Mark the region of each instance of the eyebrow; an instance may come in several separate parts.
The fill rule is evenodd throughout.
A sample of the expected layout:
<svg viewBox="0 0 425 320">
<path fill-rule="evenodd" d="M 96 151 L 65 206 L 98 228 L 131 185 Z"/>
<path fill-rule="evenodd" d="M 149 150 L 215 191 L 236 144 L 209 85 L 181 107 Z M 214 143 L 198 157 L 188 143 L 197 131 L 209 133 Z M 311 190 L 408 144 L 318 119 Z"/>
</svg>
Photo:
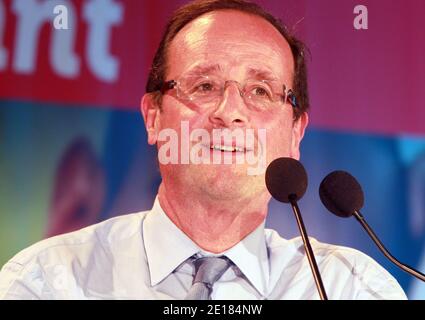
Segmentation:
<svg viewBox="0 0 425 320">
<path fill-rule="evenodd" d="M 195 76 L 209 74 L 217 73 L 222 71 L 221 65 L 217 64 L 209 64 L 207 65 L 199 65 L 195 66 L 186 73 L 185 76 Z M 272 72 L 268 70 L 253 67 L 249 67 L 247 73 L 248 77 L 254 78 L 260 80 L 279 81 L 279 78 Z"/>
<path fill-rule="evenodd" d="M 213 64 L 209 65 L 198 65 L 194 67 L 189 71 L 185 74 L 189 76 L 204 74 L 209 74 L 219 72 L 222 70 L 219 64 Z"/>
<path fill-rule="evenodd" d="M 262 69 L 250 67 L 248 71 L 249 78 L 250 76 L 259 80 L 277 81 L 280 79 L 270 71 Z"/>
</svg>

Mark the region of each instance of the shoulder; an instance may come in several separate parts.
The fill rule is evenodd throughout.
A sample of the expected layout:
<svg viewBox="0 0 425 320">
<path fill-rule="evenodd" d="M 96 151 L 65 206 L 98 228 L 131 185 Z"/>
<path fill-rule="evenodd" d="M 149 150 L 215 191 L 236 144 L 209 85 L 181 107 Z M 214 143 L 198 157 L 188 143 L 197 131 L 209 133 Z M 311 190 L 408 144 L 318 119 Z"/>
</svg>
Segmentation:
<svg viewBox="0 0 425 320">
<path fill-rule="evenodd" d="M 123 240 L 141 232 L 141 223 L 148 211 L 135 213 L 118 216 L 73 232 L 56 236 L 42 240 L 21 251 L 12 258 L 9 262 L 13 262 L 18 264 L 25 265 L 36 259 L 40 259 L 45 256 L 57 256 L 58 259 L 69 254 L 81 255 L 85 252 L 80 248 L 85 247 L 89 249 L 99 246 L 106 248 L 116 241 Z"/>
<path fill-rule="evenodd" d="M 324 263 L 339 263 L 344 265 L 349 269 L 365 264 L 369 264 L 380 267 L 371 257 L 356 249 L 348 247 L 325 243 L 319 241 L 313 237 L 309 237 L 317 262 Z M 303 242 L 301 237 L 297 237 L 290 239 L 284 239 L 275 231 L 270 229 L 266 229 L 266 239 L 267 245 L 271 254 L 282 254 L 284 251 L 286 254 L 290 253 L 291 259 L 298 260 L 303 259 L 305 252 Z"/>
<path fill-rule="evenodd" d="M 102 261 L 113 259 L 114 251 L 129 242 L 142 241 L 142 223 L 148 211 L 118 216 L 76 231 L 42 240 L 19 252 L 4 265 L 0 272 L 0 298 L 36 298 L 45 297 L 51 291 L 58 274 L 65 270 L 71 270 L 72 276 L 76 278 L 83 274 L 88 265 Z"/>
<path fill-rule="evenodd" d="M 337 294 L 339 298 L 348 299 L 406 299 L 405 293 L 395 278 L 385 269 L 372 258 L 359 250 L 353 248 L 320 242 L 310 236 L 311 245 L 324 282 Z M 302 238 L 298 237 L 291 239 L 284 239 L 274 230 L 266 229 L 266 240 L 271 256 L 282 263 L 287 266 L 298 266 L 299 270 L 303 270 L 304 274 L 309 275 L 310 269 L 305 254 Z"/>
</svg>

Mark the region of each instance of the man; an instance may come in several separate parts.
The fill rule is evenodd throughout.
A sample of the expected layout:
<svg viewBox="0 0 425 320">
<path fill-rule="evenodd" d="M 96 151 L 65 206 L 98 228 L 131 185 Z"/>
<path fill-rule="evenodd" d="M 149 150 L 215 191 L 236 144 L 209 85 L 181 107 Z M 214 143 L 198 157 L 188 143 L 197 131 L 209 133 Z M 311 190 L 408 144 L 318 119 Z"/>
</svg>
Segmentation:
<svg viewBox="0 0 425 320">
<path fill-rule="evenodd" d="M 157 145 L 162 179 L 157 198 L 151 211 L 114 218 L 73 233 L 45 240 L 23 251 L 5 265 L 0 276 L 0 298 L 63 298 L 196 299 L 319 299 L 300 238 L 285 240 L 274 231 L 263 228 L 270 196 L 264 183 L 264 167 L 274 159 L 283 156 L 299 159 L 299 146 L 308 122 L 308 101 L 305 66 L 302 44 L 288 33 L 277 20 L 257 6 L 240 0 L 196 1 L 178 10 L 171 19 L 156 55 L 141 106 L 150 145 Z M 405 295 L 395 279 L 369 257 L 352 249 L 313 242 L 313 247 L 329 299 L 405 299 Z M 218 140 L 208 138 L 225 129 L 232 134 L 238 132 L 230 142 L 221 134 Z M 189 149 L 190 156 L 184 154 L 184 147 L 169 146 L 174 132 L 179 135 L 177 141 Z M 246 159 L 257 160 L 259 170 L 249 171 L 254 162 Z M 171 152 L 178 150 L 178 163 L 173 162 Z M 253 133 L 253 144 L 248 145 L 249 132 Z M 241 133 L 246 133 L 245 139 L 237 139 Z M 183 127 L 188 128 L 189 136 L 184 133 Z"/>
</svg>

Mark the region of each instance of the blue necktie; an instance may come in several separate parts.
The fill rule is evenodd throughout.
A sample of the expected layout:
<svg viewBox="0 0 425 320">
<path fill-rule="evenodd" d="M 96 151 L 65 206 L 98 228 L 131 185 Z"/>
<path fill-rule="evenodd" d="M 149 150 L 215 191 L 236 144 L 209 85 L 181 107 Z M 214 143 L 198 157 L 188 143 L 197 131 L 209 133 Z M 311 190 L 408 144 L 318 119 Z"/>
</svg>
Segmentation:
<svg viewBox="0 0 425 320">
<path fill-rule="evenodd" d="M 210 295 L 212 291 L 213 284 L 220 278 L 229 267 L 231 263 L 229 259 L 223 256 L 218 257 L 203 257 L 195 260 L 195 275 L 192 286 L 189 290 L 185 300 L 210 300 Z"/>
</svg>

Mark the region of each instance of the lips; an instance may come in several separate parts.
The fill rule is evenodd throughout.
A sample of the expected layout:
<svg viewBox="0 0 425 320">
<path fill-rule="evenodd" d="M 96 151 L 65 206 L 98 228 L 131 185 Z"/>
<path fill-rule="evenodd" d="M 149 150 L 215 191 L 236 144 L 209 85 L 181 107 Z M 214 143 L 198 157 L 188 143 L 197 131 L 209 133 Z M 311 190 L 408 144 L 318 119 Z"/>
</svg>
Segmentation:
<svg viewBox="0 0 425 320">
<path fill-rule="evenodd" d="M 208 148 L 212 150 L 220 151 L 225 152 L 247 152 L 252 151 L 252 149 L 243 147 L 241 146 L 232 146 L 226 145 L 214 144 L 208 145 L 202 144 L 203 147 Z"/>
<path fill-rule="evenodd" d="M 210 149 L 217 150 L 225 152 L 243 152 L 247 151 L 245 148 L 236 146 L 217 145 L 212 145 L 211 144 Z"/>
</svg>

